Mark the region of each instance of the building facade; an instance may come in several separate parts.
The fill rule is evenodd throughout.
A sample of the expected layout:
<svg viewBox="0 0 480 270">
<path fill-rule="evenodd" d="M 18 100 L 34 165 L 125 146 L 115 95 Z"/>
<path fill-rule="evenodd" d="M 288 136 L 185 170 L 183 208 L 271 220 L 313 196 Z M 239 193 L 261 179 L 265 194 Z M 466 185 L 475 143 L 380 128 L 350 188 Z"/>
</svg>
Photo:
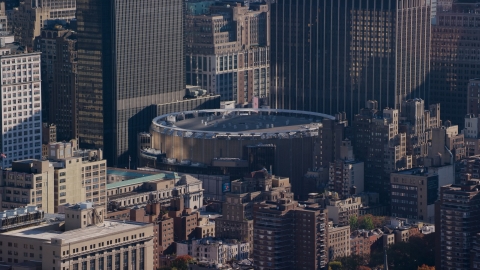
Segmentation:
<svg viewBox="0 0 480 270">
<path fill-rule="evenodd" d="M 271 31 L 272 35 L 271 60 L 271 107 L 276 108 L 323 112 L 334 114 L 341 111 L 347 112 L 348 119 L 352 120 L 354 115 L 359 112 L 367 100 L 372 99 L 378 100 L 380 108 L 389 107 L 401 110 L 401 102 L 411 98 L 427 98 L 429 89 L 431 10 L 430 0 L 389 1 L 347 1 L 311 0 L 307 1 L 287 0 L 279 0 L 271 6 Z"/>
<path fill-rule="evenodd" d="M 26 160 L 22 161 L 17 161 L 12 164 L 12 170 L 3 170 L 2 175 L 1 191 L 2 197 L 1 210 L 15 209 L 22 206 L 33 205 L 47 213 L 54 213 L 54 191 L 55 187 L 54 176 L 54 169 L 48 165 L 50 165 L 48 161 L 32 160 Z"/>
<path fill-rule="evenodd" d="M 255 268 L 260 270 L 269 269 L 323 269 L 327 262 L 328 233 L 327 222 L 327 211 L 315 204 L 310 204 L 298 205 L 298 202 L 287 199 L 281 199 L 276 203 L 268 203 L 260 205 L 255 211 L 254 218 L 254 244 L 253 257 L 255 264 Z"/>
<path fill-rule="evenodd" d="M 153 251 L 153 225 L 136 222 L 104 221 L 102 211 L 86 203 L 67 208 L 66 214 L 58 217 L 54 222 L 47 223 L 40 221 L 38 225 L 28 226 L 21 224 L 16 228 L 12 228 L 8 231 L 0 234 L 2 241 L 0 248 L 2 260 L 10 265 L 22 263 L 26 260 L 40 262 L 42 269 L 100 269 L 116 268 L 133 269 L 153 269 L 153 263 L 152 257 Z M 65 220 L 65 232 L 59 226 Z"/>
<path fill-rule="evenodd" d="M 105 207 L 107 201 L 106 194 L 106 161 L 102 159 L 101 152 L 88 150 L 81 151 L 77 151 L 68 143 L 49 144 L 49 153 L 46 160 L 27 160 L 17 161 L 12 164 L 11 170 L 4 170 L 2 176 L 2 182 L 0 186 L 2 196 L 0 209 L 5 210 L 30 205 L 34 205 L 47 213 L 57 213 L 59 206 L 69 203 L 73 204 L 86 201 L 93 202 L 98 205 Z"/>
<path fill-rule="evenodd" d="M 236 239 L 248 242 L 253 250 L 254 236 L 254 210 L 255 204 L 265 201 L 275 201 L 281 198 L 286 199 L 293 199 L 290 183 L 288 178 L 275 177 L 271 175 L 259 173 L 260 177 L 256 174 L 254 177 L 237 180 L 231 182 L 231 191 L 225 194 L 225 200 L 222 204 L 222 216 L 215 219 L 215 236 L 220 238 L 229 239 Z"/>
<path fill-rule="evenodd" d="M 480 52 L 475 48 L 480 46 L 480 40 L 477 38 L 480 33 L 480 14 L 475 4 L 458 4 L 462 9 L 451 9 L 447 12 L 437 14 L 437 21 L 436 25 L 432 27 L 431 64 L 431 89 L 435 89 L 430 96 L 431 102 L 442 103 L 442 113 L 444 120 L 450 120 L 455 125 L 459 125 L 462 129 L 464 122 L 464 117 L 471 109 L 478 110 L 478 104 L 470 104 L 467 107 L 467 99 L 473 101 L 474 99 L 467 96 L 470 79 L 472 79 L 480 77 Z"/>
<path fill-rule="evenodd" d="M 79 0 L 77 4 L 78 85 L 77 103 L 78 107 L 78 134 L 81 147 L 104 149 L 106 158 L 111 165 L 127 165 L 130 159 L 129 155 L 135 155 L 137 134 L 146 130 L 152 118 L 156 116 L 157 104 L 183 100 L 185 89 L 183 21 L 184 8 L 181 0 L 146 1 L 140 6 L 137 1 L 114 1 Z"/>
<path fill-rule="evenodd" d="M 186 81 L 188 85 L 198 85 L 210 93 L 221 95 L 222 101 L 234 101 L 238 104 L 251 103 L 254 97 L 259 98 L 268 98 L 270 85 L 270 26 L 270 19 L 269 6 L 264 4 L 246 6 L 239 3 L 216 3 L 210 1 L 187 2 L 186 33 Z M 202 4 L 202 9 L 197 7 Z"/>
<path fill-rule="evenodd" d="M 328 215 L 329 219 L 333 221 L 333 224 L 341 226 L 345 226 L 349 225 L 351 217 L 359 217 L 359 211 L 362 206 L 362 202 L 361 197 L 352 197 L 344 199 L 339 199 L 335 193 L 334 198 L 330 199 L 326 207 L 328 211 Z"/>
<path fill-rule="evenodd" d="M 43 112 L 42 117 L 44 122 L 54 123 L 57 128 L 57 136 L 59 141 L 67 141 L 77 138 L 76 110 L 77 110 L 75 99 L 77 86 L 77 61 L 76 34 L 71 30 L 63 28 L 61 25 L 51 25 L 53 26 L 43 28 L 40 36 L 35 39 L 35 44 L 36 50 L 42 52 L 42 104 Z"/>
<path fill-rule="evenodd" d="M 472 114 L 477 117 L 480 113 L 480 78 L 476 78 L 478 79 L 470 79 L 468 84 L 467 93 L 467 112 L 468 114 Z"/>
<path fill-rule="evenodd" d="M 2 72 L 1 70 L 2 80 L 1 82 L 3 111 L 2 118 L 2 155 L 1 164 L 4 169 L 12 166 L 13 161 L 28 159 L 41 159 L 42 144 L 41 87 L 41 80 L 40 53 L 22 53 L 18 51 L 18 47 L 8 43 L 3 49 L 0 57 Z"/>
<path fill-rule="evenodd" d="M 34 46 L 34 39 L 41 34 L 41 29 L 47 25 L 49 20 L 60 20 L 69 21 L 75 18 L 76 6 L 76 0 L 45 0 L 41 1 L 37 0 L 25 0 L 27 1 L 22 1 L 18 7 L 14 9 L 13 14 L 12 27 L 15 38 L 21 45 L 26 46 L 31 50 Z"/>
<path fill-rule="evenodd" d="M 464 137 L 465 149 L 465 156 L 469 157 L 471 156 L 475 156 L 480 154 L 480 119 L 477 114 L 473 113 L 468 113 L 470 114 L 465 115 L 465 119 L 464 128 L 462 131 Z"/>
<path fill-rule="evenodd" d="M 390 173 L 397 170 L 411 168 L 412 164 L 412 156 L 407 154 L 407 134 L 399 131 L 400 110 L 387 108 L 382 111 L 377 110 L 378 103 L 375 101 L 369 101 L 366 108 L 361 110 L 359 114 L 355 115 L 353 123 L 353 129 L 355 133 L 353 136 L 354 148 L 356 157 L 365 162 L 365 169 L 364 174 L 365 190 L 380 193 L 380 202 L 389 202 L 388 191 L 390 187 Z"/>
<path fill-rule="evenodd" d="M 442 187 L 439 200 L 436 202 L 435 229 L 437 233 L 436 238 L 436 243 L 440 243 L 436 247 L 436 269 L 445 270 L 466 270 L 471 269 L 471 250 L 473 246 L 474 235 L 480 232 L 480 223 L 477 221 L 480 220 L 480 180 L 471 178 L 470 174 L 466 174 L 464 181 L 460 184 L 455 184 Z"/>
<path fill-rule="evenodd" d="M 144 205 L 150 201 L 154 201 L 158 202 L 165 207 L 169 206 L 172 198 L 178 197 L 182 199 L 186 208 L 190 208 L 195 211 L 200 209 L 203 205 L 203 190 L 201 181 L 189 175 L 182 175 L 181 177 L 174 173 L 168 174 L 159 174 L 113 183 L 107 184 L 108 206 L 108 210 L 115 210 L 124 207 L 132 207 L 138 205 Z"/>
<path fill-rule="evenodd" d="M 341 198 L 346 198 L 350 195 L 356 194 L 360 193 L 364 191 L 364 163 L 359 161 L 352 160 L 348 161 L 342 160 L 337 160 L 336 162 L 330 163 L 328 189 L 332 192 L 337 192 Z"/>
<path fill-rule="evenodd" d="M 330 221 L 328 225 L 328 244 L 329 260 L 334 260 L 337 258 L 350 256 L 351 252 L 350 231 L 350 225 L 341 226 L 335 225 Z"/>
<path fill-rule="evenodd" d="M 391 173 L 390 177 L 391 189 L 391 215 L 395 217 L 411 219 L 425 222 L 434 223 L 434 206 L 435 202 L 438 198 L 439 184 L 439 176 L 433 172 L 429 172 L 427 168 L 414 168 L 397 172 Z"/>
<path fill-rule="evenodd" d="M 232 240 L 225 240 L 210 238 L 205 238 L 201 239 L 198 239 L 186 242 L 176 242 L 176 254 L 180 256 L 183 255 L 190 255 L 198 261 L 211 263 L 215 265 L 220 264 L 224 264 L 232 260 L 241 260 L 249 258 L 250 251 L 250 247 L 249 243 Z"/>
</svg>

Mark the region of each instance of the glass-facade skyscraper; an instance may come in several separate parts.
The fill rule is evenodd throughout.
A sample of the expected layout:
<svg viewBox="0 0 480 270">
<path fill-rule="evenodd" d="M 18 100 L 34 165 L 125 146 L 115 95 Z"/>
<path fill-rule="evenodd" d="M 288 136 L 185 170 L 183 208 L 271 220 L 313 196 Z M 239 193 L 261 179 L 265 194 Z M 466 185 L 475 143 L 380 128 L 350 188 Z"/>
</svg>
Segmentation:
<svg viewBox="0 0 480 270">
<path fill-rule="evenodd" d="M 378 100 L 379 108 L 390 107 L 400 109 L 402 100 L 418 97 L 428 101 L 429 54 L 430 46 L 431 12 L 430 0 L 278 0 L 271 6 L 271 106 L 275 108 L 296 109 L 334 114 L 344 110 L 350 120 L 364 107 L 367 100 Z"/>
<path fill-rule="evenodd" d="M 129 162 L 129 156 L 136 152 L 136 137 L 138 132 L 148 130 L 149 123 L 156 115 L 156 104 L 182 100 L 185 91 L 183 29 L 183 0 L 148 0 L 144 1 L 124 0 L 77 0 L 78 42 L 78 92 L 77 96 L 78 116 L 78 131 L 81 148 L 104 148 L 104 155 L 110 166 L 126 166 Z"/>
</svg>

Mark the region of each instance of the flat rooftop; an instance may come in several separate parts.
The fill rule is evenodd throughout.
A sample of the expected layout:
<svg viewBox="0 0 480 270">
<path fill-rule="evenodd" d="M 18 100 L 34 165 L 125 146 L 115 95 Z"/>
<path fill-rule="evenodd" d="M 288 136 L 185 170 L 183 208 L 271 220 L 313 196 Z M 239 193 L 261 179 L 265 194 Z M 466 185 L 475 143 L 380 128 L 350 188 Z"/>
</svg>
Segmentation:
<svg viewBox="0 0 480 270">
<path fill-rule="evenodd" d="M 410 175 L 427 176 L 431 175 L 434 173 L 428 171 L 428 168 L 422 167 L 415 167 L 417 168 L 413 168 L 405 170 L 394 172 L 396 174 Z"/>
<path fill-rule="evenodd" d="M 138 178 L 156 174 L 163 173 L 164 172 L 146 171 L 130 170 L 126 169 L 114 168 L 109 168 L 111 167 L 107 168 L 107 175 L 121 176 L 127 178 L 131 179 L 134 178 Z"/>
<path fill-rule="evenodd" d="M 182 120 L 175 123 L 175 126 L 183 129 L 192 130 L 218 132 L 239 132 L 252 133 L 279 132 L 288 132 L 294 130 L 300 130 L 311 124 L 313 119 L 298 118 L 286 116 L 266 117 L 264 120 L 261 116 L 249 115 L 240 115 L 233 118 L 227 118 L 223 119 L 220 117 L 213 119 L 208 123 L 207 117 L 201 117 Z M 207 125 L 204 124 L 207 120 Z"/>
<path fill-rule="evenodd" d="M 83 229 L 78 229 L 64 232 L 60 231 L 51 230 L 51 224 L 42 224 L 37 226 L 20 229 L 0 234 L 0 236 L 9 236 L 20 237 L 43 240 L 50 240 L 54 238 L 62 239 L 64 244 L 72 243 L 99 238 L 114 234 L 141 228 L 150 224 L 145 223 L 126 221 L 127 222 L 110 220 L 95 226 L 90 226 Z"/>
<path fill-rule="evenodd" d="M 322 120 L 327 119 L 335 120 L 335 117 L 326 114 L 303 111 L 268 109 L 207 109 L 205 110 L 179 112 L 162 115 L 155 118 L 152 122 L 152 127 L 159 132 L 166 133 L 178 131 L 182 133 L 176 135 L 186 137 L 195 136 L 194 132 L 215 135 L 236 135 L 241 136 L 245 135 L 278 134 L 286 134 L 290 132 L 318 132 L 318 129 L 322 127 Z"/>
<path fill-rule="evenodd" d="M 109 189 L 113 189 L 131 185 L 144 183 L 147 182 L 159 180 L 164 180 L 173 179 L 177 180 L 181 178 L 180 177 L 177 173 L 171 172 L 167 173 L 160 173 L 152 175 L 149 175 L 133 179 L 116 182 L 107 184 L 107 190 Z"/>
</svg>

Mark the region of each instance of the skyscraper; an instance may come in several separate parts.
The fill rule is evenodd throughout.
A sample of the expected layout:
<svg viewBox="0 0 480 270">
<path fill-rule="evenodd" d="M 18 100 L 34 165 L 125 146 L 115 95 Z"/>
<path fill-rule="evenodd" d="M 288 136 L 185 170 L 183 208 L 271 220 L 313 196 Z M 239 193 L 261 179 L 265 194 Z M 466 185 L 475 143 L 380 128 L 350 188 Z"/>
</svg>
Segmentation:
<svg viewBox="0 0 480 270">
<path fill-rule="evenodd" d="M 152 118 L 156 116 L 156 104 L 181 100 L 185 92 L 183 38 L 183 0 L 150 0 L 141 2 L 130 0 L 77 0 L 78 42 L 78 92 L 77 96 L 78 114 L 78 131 L 81 147 L 103 148 L 107 160 L 110 165 L 128 165 L 129 153 L 135 154 L 136 134 L 147 129 Z"/>
<path fill-rule="evenodd" d="M 278 0 L 271 8 L 271 85 L 271 106 L 275 108 L 296 109 L 334 114 L 340 111 L 346 111 L 349 119 L 361 109 L 367 100 L 374 99 L 379 102 L 379 108 L 390 107 L 401 110 L 401 102 L 410 98 L 420 97 L 424 99 L 428 97 L 429 52 L 430 48 L 431 9 L 430 0 L 373 0 L 369 1 L 353 0 Z"/>
<path fill-rule="evenodd" d="M 478 37 L 480 34 L 480 9 L 476 4 L 454 3 L 451 11 L 444 12 L 437 15 L 437 24 L 432 29 L 431 72 L 431 101 L 442 104 L 442 114 L 444 120 L 449 120 L 455 125 L 459 125 L 462 129 L 464 122 L 464 118 L 471 108 L 471 103 L 467 108 L 467 99 L 468 87 L 470 80 L 480 77 L 480 52 L 478 48 L 480 44 Z"/>
</svg>

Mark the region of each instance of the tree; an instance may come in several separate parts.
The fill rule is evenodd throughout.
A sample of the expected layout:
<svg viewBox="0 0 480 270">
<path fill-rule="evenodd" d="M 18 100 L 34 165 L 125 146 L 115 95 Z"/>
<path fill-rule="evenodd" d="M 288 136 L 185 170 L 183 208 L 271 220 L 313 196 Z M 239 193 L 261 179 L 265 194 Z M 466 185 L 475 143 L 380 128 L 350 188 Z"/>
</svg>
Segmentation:
<svg viewBox="0 0 480 270">
<path fill-rule="evenodd" d="M 365 265 L 367 260 L 366 261 L 366 257 L 354 254 L 353 255 L 340 257 L 335 260 L 341 262 L 343 268 L 341 269 L 346 270 L 357 270 L 359 266 Z"/>
<path fill-rule="evenodd" d="M 423 233 L 409 237 L 409 242 L 398 242 L 390 246 L 387 250 L 388 261 L 390 270 L 416 269 L 423 264 L 428 265 L 435 265 L 435 258 L 434 245 L 435 243 L 434 234 L 423 235 Z M 370 266 L 379 265 L 383 263 L 384 250 L 372 253 L 370 261 Z"/>
<path fill-rule="evenodd" d="M 172 269 L 175 268 L 179 270 L 188 270 L 188 266 L 193 260 L 193 258 L 191 256 L 187 255 L 180 255 L 182 256 L 178 256 L 172 261 L 171 266 Z"/>
<path fill-rule="evenodd" d="M 373 223 L 372 217 L 369 215 L 364 217 L 363 222 L 361 226 L 363 228 L 367 230 L 373 230 L 375 227 Z"/>
<path fill-rule="evenodd" d="M 349 222 L 350 223 L 351 231 L 353 231 L 357 230 L 359 226 L 358 224 L 358 220 L 357 216 L 351 216 Z"/>
<path fill-rule="evenodd" d="M 333 261 L 328 264 L 328 270 L 343 270 L 342 263 L 338 261 Z"/>
</svg>

